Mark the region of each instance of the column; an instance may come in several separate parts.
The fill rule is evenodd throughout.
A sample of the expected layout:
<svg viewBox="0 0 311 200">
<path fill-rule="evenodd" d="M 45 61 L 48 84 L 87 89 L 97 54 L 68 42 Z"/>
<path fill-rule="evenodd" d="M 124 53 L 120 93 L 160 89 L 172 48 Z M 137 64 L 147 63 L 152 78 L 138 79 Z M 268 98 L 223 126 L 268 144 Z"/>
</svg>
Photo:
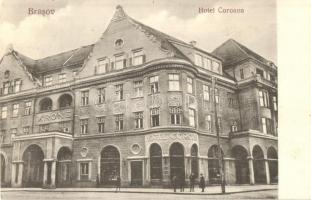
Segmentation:
<svg viewBox="0 0 311 200">
<path fill-rule="evenodd" d="M 11 174 L 11 184 L 14 188 L 15 184 L 16 186 L 15 179 L 17 175 L 16 172 L 16 165 L 18 164 L 12 163 Z"/>
<path fill-rule="evenodd" d="M 18 163 L 19 170 L 18 171 L 18 180 L 17 178 L 18 182 L 18 185 L 21 186 L 22 184 L 23 169 L 23 164 L 24 166 L 23 162 L 19 162 L 21 163 Z"/>
<path fill-rule="evenodd" d="M 253 157 L 249 156 L 251 157 L 248 157 L 249 167 L 249 172 L 250 180 L 250 184 L 254 184 L 255 182 L 254 174 L 253 161 Z"/>
<path fill-rule="evenodd" d="M 185 180 L 186 184 L 189 184 L 190 180 L 189 181 L 189 177 L 191 173 L 191 159 L 190 155 L 187 155 L 185 158 L 185 162 L 184 160 L 185 166 Z"/>
<path fill-rule="evenodd" d="M 264 160 L 265 164 L 266 178 L 266 183 L 269 184 L 270 184 L 270 176 L 269 165 L 269 161 L 266 159 Z"/>
<path fill-rule="evenodd" d="M 54 187 L 55 187 L 55 183 L 56 173 L 56 161 L 52 161 L 51 174 L 51 186 Z"/>
<path fill-rule="evenodd" d="M 146 158 L 145 161 L 146 161 L 145 164 L 145 184 L 149 185 L 150 183 L 150 158 Z"/>
<path fill-rule="evenodd" d="M 43 181 L 43 186 L 46 186 L 47 184 L 47 175 L 48 171 L 47 166 L 47 161 L 44 161 L 44 166 Z"/>
</svg>

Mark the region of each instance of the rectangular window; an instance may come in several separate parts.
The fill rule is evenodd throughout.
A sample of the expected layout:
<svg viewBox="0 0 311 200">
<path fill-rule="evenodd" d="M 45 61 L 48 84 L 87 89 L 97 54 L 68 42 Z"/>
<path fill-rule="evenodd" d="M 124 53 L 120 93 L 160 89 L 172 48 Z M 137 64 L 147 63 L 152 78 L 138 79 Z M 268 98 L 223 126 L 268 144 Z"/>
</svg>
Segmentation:
<svg viewBox="0 0 311 200">
<path fill-rule="evenodd" d="M 102 60 L 98 60 L 98 61 L 97 71 L 95 71 L 99 74 L 108 72 L 109 68 L 109 60 L 106 58 Z"/>
<path fill-rule="evenodd" d="M 171 124 L 176 125 L 182 124 L 181 123 L 181 117 L 182 111 L 181 107 L 177 107 L 173 106 L 175 107 L 170 107 L 169 110 L 170 112 Z"/>
<path fill-rule="evenodd" d="M 197 54 L 195 54 L 195 65 L 203 67 L 202 66 L 202 59 L 203 59 L 201 55 Z"/>
<path fill-rule="evenodd" d="M 189 107 L 189 125 L 193 127 L 195 127 L 195 110 L 194 109 L 190 109 Z"/>
<path fill-rule="evenodd" d="M 71 132 L 70 131 L 70 125 L 71 125 L 69 121 L 64 121 L 66 122 L 59 122 L 59 126 L 60 132 L 67 133 Z"/>
<path fill-rule="evenodd" d="M 105 131 L 105 117 L 98 117 L 97 119 L 98 129 L 99 134 L 100 133 L 104 133 Z"/>
<path fill-rule="evenodd" d="M 150 110 L 151 116 L 151 126 L 154 127 L 159 126 L 160 119 L 159 118 L 159 108 L 153 108 Z"/>
<path fill-rule="evenodd" d="M 134 113 L 135 121 L 135 127 L 136 129 L 140 129 L 143 128 L 143 112 L 136 112 Z"/>
<path fill-rule="evenodd" d="M 29 101 L 25 103 L 24 115 L 30 115 L 31 113 L 32 102 L 30 101 Z"/>
<path fill-rule="evenodd" d="M 215 88 L 215 102 L 218 103 L 219 103 L 219 92 L 217 88 Z"/>
<path fill-rule="evenodd" d="M 266 118 L 261 118 L 262 125 L 262 129 L 263 133 L 267 134 L 267 127 Z"/>
<path fill-rule="evenodd" d="M 203 85 L 203 99 L 207 101 L 211 100 L 210 99 L 210 91 L 209 93 L 210 89 L 209 91 L 209 86 L 205 85 Z"/>
<path fill-rule="evenodd" d="M 7 106 L 5 106 L 1 108 L 1 119 L 6 119 L 7 117 Z"/>
<path fill-rule="evenodd" d="M 187 77 L 187 92 L 191 94 L 193 93 L 193 79 L 189 77 Z"/>
<path fill-rule="evenodd" d="M 211 122 L 212 118 L 211 120 L 211 115 L 207 115 L 206 118 L 206 128 L 208 132 L 211 132 L 212 128 L 212 120 Z"/>
<path fill-rule="evenodd" d="M 80 180 L 88 180 L 89 176 L 89 163 L 85 162 L 81 162 L 83 163 L 80 163 Z"/>
<path fill-rule="evenodd" d="M 81 91 L 81 106 L 87 106 L 89 103 L 89 91 L 88 90 L 86 91 Z"/>
<path fill-rule="evenodd" d="M 18 116 L 19 108 L 19 104 L 13 104 L 13 108 L 12 117 L 17 117 Z"/>
<path fill-rule="evenodd" d="M 123 129 L 123 121 L 124 115 L 122 114 L 118 114 L 120 115 L 116 115 L 115 118 L 116 131 L 122 131 Z"/>
<path fill-rule="evenodd" d="M 269 105 L 269 94 L 268 92 L 263 90 L 259 90 L 259 96 L 260 106 L 265 107 L 267 107 L 268 109 Z"/>
<path fill-rule="evenodd" d="M 263 70 L 256 68 L 256 74 L 262 77 L 264 77 L 264 73 Z"/>
<path fill-rule="evenodd" d="M 211 70 L 217 73 L 220 73 L 220 64 L 218 62 L 214 61 L 212 63 L 212 67 L 213 69 Z"/>
<path fill-rule="evenodd" d="M 3 85 L 3 94 L 5 95 L 9 93 L 10 82 L 5 82 Z"/>
<path fill-rule="evenodd" d="M 100 104 L 104 103 L 105 101 L 105 88 L 98 88 L 97 91 L 97 103 Z"/>
<path fill-rule="evenodd" d="M 169 90 L 172 91 L 178 91 L 180 90 L 179 85 L 179 75 L 177 74 L 169 74 Z"/>
<path fill-rule="evenodd" d="M 206 70 L 211 70 L 211 60 L 205 57 L 203 59 L 203 68 L 208 69 Z"/>
<path fill-rule="evenodd" d="M 143 81 L 141 80 L 137 81 L 134 81 L 134 93 L 135 97 L 142 97 L 143 95 Z"/>
<path fill-rule="evenodd" d="M 277 111 L 277 97 L 275 96 L 273 96 L 273 103 L 274 111 Z"/>
<path fill-rule="evenodd" d="M 81 119 L 80 122 L 80 128 L 81 134 L 87 134 L 88 132 L 88 119 Z"/>
<path fill-rule="evenodd" d="M 51 76 L 48 76 L 44 77 L 44 85 L 47 86 L 51 86 L 53 81 L 53 78 Z"/>
<path fill-rule="evenodd" d="M 59 81 L 57 82 L 62 83 L 66 82 L 66 74 L 59 74 L 58 79 Z"/>
<path fill-rule="evenodd" d="M 115 90 L 116 100 L 123 100 L 123 84 L 118 84 L 120 85 L 115 85 Z"/>
<path fill-rule="evenodd" d="M 244 69 L 240 69 L 240 78 L 243 79 L 244 79 Z"/>
<path fill-rule="evenodd" d="M 142 50 L 138 50 L 133 52 L 132 64 L 135 66 L 135 65 L 139 65 L 144 63 L 144 57 L 143 52 Z"/>
<path fill-rule="evenodd" d="M 152 94 L 160 92 L 159 91 L 159 80 L 158 76 L 153 76 L 151 77 L 150 78 L 150 84 L 151 92 Z"/>
<path fill-rule="evenodd" d="M 231 126 L 231 132 L 237 132 L 238 130 L 237 126 L 238 125 L 234 124 L 232 125 Z"/>
<path fill-rule="evenodd" d="M 27 127 L 23 127 L 23 134 L 28 135 L 29 133 L 29 126 L 25 126 Z"/>
<path fill-rule="evenodd" d="M 17 128 L 12 128 L 11 131 L 12 136 L 13 134 L 16 135 L 17 133 Z"/>
<path fill-rule="evenodd" d="M 119 55 L 121 56 L 115 56 L 115 69 L 118 70 L 122 69 L 126 67 L 126 60 L 124 55 Z"/>
<path fill-rule="evenodd" d="M 21 82 L 23 81 L 19 80 L 15 80 L 14 83 L 14 92 L 20 92 L 21 88 Z"/>
<path fill-rule="evenodd" d="M 39 131 L 43 133 L 46 132 L 50 131 L 49 130 L 49 124 L 42 124 L 44 125 L 39 125 Z"/>
</svg>

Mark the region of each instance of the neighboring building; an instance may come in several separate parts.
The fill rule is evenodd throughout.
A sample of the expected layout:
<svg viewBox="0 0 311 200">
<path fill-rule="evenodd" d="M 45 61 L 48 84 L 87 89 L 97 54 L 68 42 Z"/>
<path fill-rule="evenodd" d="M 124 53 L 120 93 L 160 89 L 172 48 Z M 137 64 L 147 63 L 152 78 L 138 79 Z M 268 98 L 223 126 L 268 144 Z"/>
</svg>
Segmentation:
<svg viewBox="0 0 311 200">
<path fill-rule="evenodd" d="M 125 14 L 122 7 L 118 6 L 112 20 L 98 42 L 92 45 L 37 60 L 33 60 L 10 48 L 0 62 L 0 73 L 1 87 L 0 91 L 1 171 L 1 186 L 24 187 L 64 187 L 68 186 L 85 187 L 94 187 L 98 181 L 100 185 L 114 184 L 116 174 L 120 175 L 123 186 L 169 185 L 172 176 L 176 175 L 188 182 L 190 173 L 197 175 L 202 173 L 210 184 L 219 183 L 219 172 L 217 154 L 216 120 L 218 120 L 221 146 L 224 157 L 226 184 L 235 184 L 274 183 L 278 181 L 277 130 L 277 71 L 276 66 L 237 42 L 230 39 L 211 53 L 198 49 L 194 43 L 189 44 L 160 32 L 138 22 Z M 215 119 L 215 102 L 218 119 Z"/>
</svg>

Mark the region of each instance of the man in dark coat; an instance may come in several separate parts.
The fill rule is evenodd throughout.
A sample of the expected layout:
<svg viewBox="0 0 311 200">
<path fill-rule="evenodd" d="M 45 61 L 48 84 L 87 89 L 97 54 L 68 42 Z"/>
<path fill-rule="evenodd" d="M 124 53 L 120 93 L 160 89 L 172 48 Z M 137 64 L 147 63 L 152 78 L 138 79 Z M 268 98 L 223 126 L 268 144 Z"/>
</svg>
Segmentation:
<svg viewBox="0 0 311 200">
<path fill-rule="evenodd" d="M 120 191 L 121 185 L 121 179 L 119 175 L 117 175 L 116 180 L 116 192 L 119 191 Z"/>
<path fill-rule="evenodd" d="M 194 192 L 195 177 L 194 173 L 191 173 L 190 177 L 189 175 L 190 185 L 190 192 Z"/>
<path fill-rule="evenodd" d="M 179 179 L 180 192 L 184 192 L 185 183 L 185 179 L 184 176 L 181 176 Z"/>
<path fill-rule="evenodd" d="M 204 174 L 200 174 L 200 176 L 199 187 L 203 190 L 200 192 L 204 192 L 205 186 L 205 179 L 203 175 Z"/>
<path fill-rule="evenodd" d="M 172 178 L 172 184 L 174 191 L 175 192 L 176 192 L 177 182 L 177 178 L 175 174 Z"/>
</svg>

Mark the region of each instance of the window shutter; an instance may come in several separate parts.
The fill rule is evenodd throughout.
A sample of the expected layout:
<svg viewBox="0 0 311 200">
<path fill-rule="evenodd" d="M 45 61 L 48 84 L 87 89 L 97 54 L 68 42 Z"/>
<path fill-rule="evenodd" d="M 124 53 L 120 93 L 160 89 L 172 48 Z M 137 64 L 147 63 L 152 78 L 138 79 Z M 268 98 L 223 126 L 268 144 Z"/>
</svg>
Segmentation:
<svg viewBox="0 0 311 200">
<path fill-rule="evenodd" d="M 127 65 L 126 61 L 127 61 L 125 57 L 123 60 L 123 67 L 126 68 L 127 67 L 126 63 Z"/>
<path fill-rule="evenodd" d="M 129 66 L 132 66 L 132 57 L 130 57 L 129 60 Z"/>
</svg>

